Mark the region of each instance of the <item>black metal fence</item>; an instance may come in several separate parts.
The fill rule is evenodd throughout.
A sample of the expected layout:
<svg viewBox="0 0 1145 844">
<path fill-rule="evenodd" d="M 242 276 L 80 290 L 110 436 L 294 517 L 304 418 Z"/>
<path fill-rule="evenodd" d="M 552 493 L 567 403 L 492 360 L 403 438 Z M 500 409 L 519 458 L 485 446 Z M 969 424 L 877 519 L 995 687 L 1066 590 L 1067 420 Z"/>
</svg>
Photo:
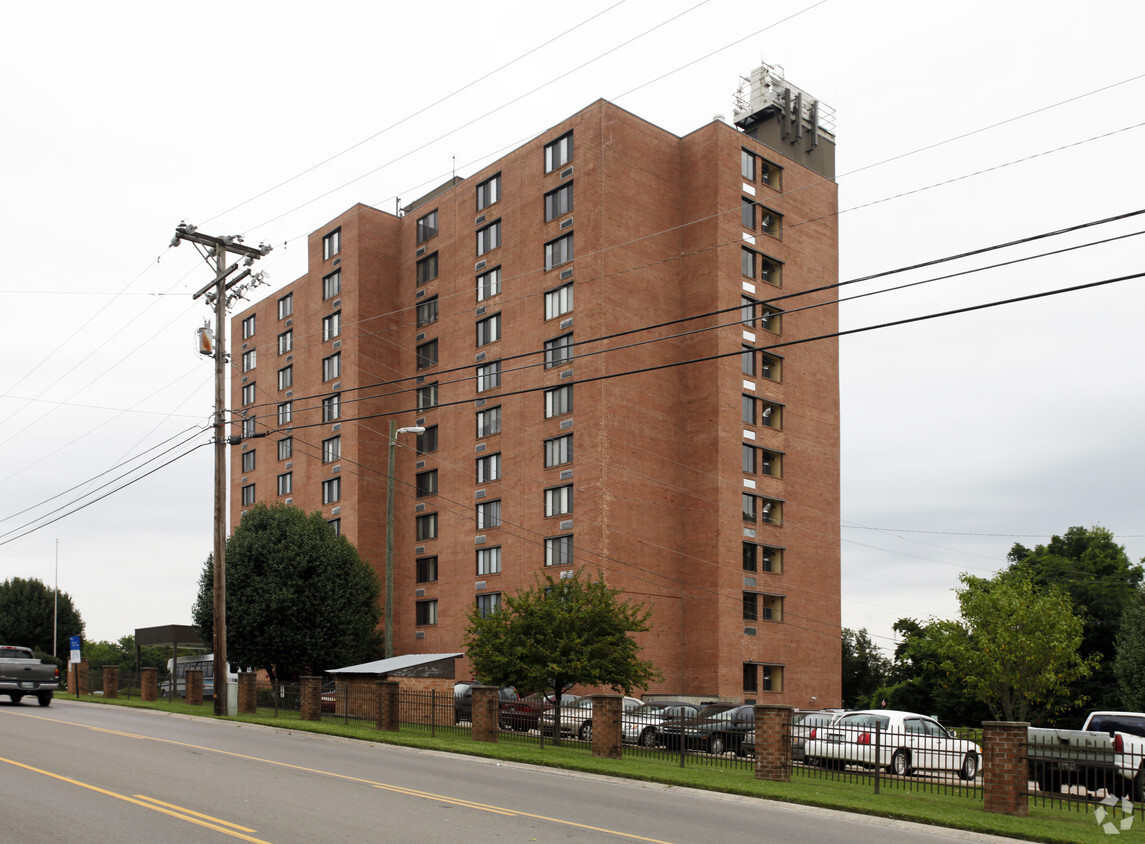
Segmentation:
<svg viewBox="0 0 1145 844">
<path fill-rule="evenodd" d="M 1145 817 L 1145 738 L 1125 733 L 1113 733 L 1047 730 L 1029 730 L 1029 740 L 1026 750 L 1031 804 L 1089 813 L 1102 806 L 1109 823 L 1116 825 L 1124 813 L 1135 811 Z"/>
</svg>

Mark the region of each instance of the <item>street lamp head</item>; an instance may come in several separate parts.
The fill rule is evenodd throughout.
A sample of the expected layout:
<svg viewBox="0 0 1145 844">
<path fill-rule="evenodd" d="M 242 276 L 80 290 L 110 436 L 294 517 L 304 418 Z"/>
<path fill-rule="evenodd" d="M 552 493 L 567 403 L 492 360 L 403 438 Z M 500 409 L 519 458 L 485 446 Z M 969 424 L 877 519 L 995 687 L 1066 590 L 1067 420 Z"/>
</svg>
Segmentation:
<svg viewBox="0 0 1145 844">
<path fill-rule="evenodd" d="M 397 434 L 406 433 L 421 434 L 425 432 L 425 427 L 421 426 L 412 426 L 399 428 L 394 432 Z"/>
</svg>

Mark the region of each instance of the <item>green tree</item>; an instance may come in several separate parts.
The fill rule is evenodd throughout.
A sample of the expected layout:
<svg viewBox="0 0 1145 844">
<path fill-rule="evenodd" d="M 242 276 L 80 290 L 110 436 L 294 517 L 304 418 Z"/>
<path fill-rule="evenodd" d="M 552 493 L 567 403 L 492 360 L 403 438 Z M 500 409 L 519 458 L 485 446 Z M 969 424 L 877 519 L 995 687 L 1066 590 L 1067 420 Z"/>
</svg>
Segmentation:
<svg viewBox="0 0 1145 844">
<path fill-rule="evenodd" d="M 1123 613 L 1119 632 L 1116 641 L 1116 654 L 1113 670 L 1117 679 L 1121 708 L 1132 711 L 1145 711 L 1145 596 L 1138 595 L 1136 600 L 1132 601 Z"/>
<path fill-rule="evenodd" d="M 964 586 L 957 590 L 961 617 L 940 646 L 943 658 L 942 668 L 988 706 L 996 719 L 1026 721 L 1034 714 L 1052 711 L 1070 702 L 1070 684 L 1091 674 L 1097 658 L 1084 658 L 1079 652 L 1083 637 L 1083 622 L 1074 612 L 1068 596 L 1059 588 L 1036 586 L 1028 576 L 1007 570 L 989 580 L 964 574 L 959 577 Z"/>
<path fill-rule="evenodd" d="M 1115 641 L 1120 628 L 1122 615 L 1138 593 L 1145 573 L 1141 566 L 1132 564 L 1123 547 L 1116 543 L 1112 532 L 1099 526 L 1088 528 L 1071 527 L 1061 536 L 1054 535 L 1047 544 L 1030 549 L 1016 543 L 1009 553 L 1010 569 L 1027 577 L 1037 586 L 1056 586 L 1067 594 L 1083 624 L 1083 638 L 1079 648 L 1080 655 L 1088 660 L 1098 657 L 1100 662 L 1090 676 L 1077 682 L 1072 692 L 1076 700 L 1086 699 L 1092 708 L 1115 709 L 1121 705 L 1113 664 L 1116 652 Z"/>
<path fill-rule="evenodd" d="M 346 538 L 337 534 L 319 512 L 307 516 L 299 508 L 259 503 L 248 510 L 226 545 L 228 661 L 237 666 L 264 668 L 270 676 L 280 680 L 378 658 L 381 652 L 377 576 Z M 213 559 L 208 557 L 201 577 L 198 596 L 192 611 L 193 621 L 205 643 L 213 640 Z"/>
<path fill-rule="evenodd" d="M 44 652 L 50 656 L 53 650 L 52 644 L 53 624 L 57 628 L 56 655 L 65 658 L 70 653 L 69 636 L 84 634 L 84 623 L 71 598 L 66 592 L 60 592 L 58 598 L 58 619 L 56 615 L 55 590 L 39 580 L 13 577 L 0 583 L 0 643 L 25 646 Z"/>
<path fill-rule="evenodd" d="M 842 631 L 842 694 L 843 706 L 851 708 L 865 708 L 871 705 L 879 688 L 888 682 L 892 667 L 891 661 L 880 652 L 871 639 L 866 627 L 856 631 L 845 627 Z"/>
<path fill-rule="evenodd" d="M 650 611 L 643 604 L 618 600 L 619 590 L 586 576 L 583 569 L 574 572 L 570 578 L 555 579 L 548 574 L 538 577 L 534 586 L 505 596 L 499 611 L 483 616 L 478 608 L 471 609 L 465 638 L 467 655 L 476 676 L 486 683 L 501 686 L 515 686 L 524 692 L 552 691 L 555 699 L 576 685 L 608 687 L 619 693 L 630 694 L 634 688 L 644 688 L 662 675 L 653 664 L 638 657 L 641 649 L 631 634 L 649 630 Z M 559 723 L 554 733 L 559 738 Z"/>
</svg>

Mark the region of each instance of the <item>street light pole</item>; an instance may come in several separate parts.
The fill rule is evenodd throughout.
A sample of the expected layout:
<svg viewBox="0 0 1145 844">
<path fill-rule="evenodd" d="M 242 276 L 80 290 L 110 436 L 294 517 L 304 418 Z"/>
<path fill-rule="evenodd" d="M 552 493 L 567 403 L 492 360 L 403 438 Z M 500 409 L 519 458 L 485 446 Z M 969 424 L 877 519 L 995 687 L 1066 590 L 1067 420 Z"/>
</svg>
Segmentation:
<svg viewBox="0 0 1145 844">
<path fill-rule="evenodd" d="M 397 428 L 395 420 L 391 420 L 389 430 L 386 515 L 386 555 L 385 578 L 385 655 L 387 659 L 394 657 L 393 638 L 393 546 L 395 454 L 397 434 L 404 433 L 423 434 L 426 428 L 419 426 Z"/>
</svg>

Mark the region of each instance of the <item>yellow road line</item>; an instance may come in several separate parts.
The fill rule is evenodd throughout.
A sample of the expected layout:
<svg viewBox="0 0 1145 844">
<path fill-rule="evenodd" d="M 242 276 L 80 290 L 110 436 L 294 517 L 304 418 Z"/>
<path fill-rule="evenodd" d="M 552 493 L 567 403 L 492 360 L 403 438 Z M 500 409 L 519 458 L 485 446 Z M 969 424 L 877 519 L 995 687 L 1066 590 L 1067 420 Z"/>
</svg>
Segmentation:
<svg viewBox="0 0 1145 844">
<path fill-rule="evenodd" d="M 229 835 L 254 844 L 268 844 L 270 843 L 219 825 L 226 822 L 213 823 L 200 819 L 210 817 L 203 815 L 195 817 L 165 808 L 169 804 L 157 805 L 124 795 L 84 782 L 9 759 L 0 757 L 0 762 L 5 763 L 73 785 L 90 790 L 99 794 L 139 806 L 203 827 Z M 229 823 L 237 829 L 247 829 Z"/>
<path fill-rule="evenodd" d="M 194 816 L 244 832 L 254 833 L 256 830 L 183 807 L 168 803 L 146 795 L 136 794 L 135 798 L 142 800 L 177 811 L 181 813 Z"/>
<path fill-rule="evenodd" d="M 137 734 L 125 733 L 38 715 L 12 712 L 14 715 L 133 738 L 147 740 L 285 768 L 367 785 L 377 788 L 403 794 L 448 802 L 463 806 L 510 816 L 520 816 L 655 844 L 671 844 L 664 841 L 615 830 L 591 826 L 571 821 L 453 798 L 337 773 L 219 749 Z"/>
</svg>

